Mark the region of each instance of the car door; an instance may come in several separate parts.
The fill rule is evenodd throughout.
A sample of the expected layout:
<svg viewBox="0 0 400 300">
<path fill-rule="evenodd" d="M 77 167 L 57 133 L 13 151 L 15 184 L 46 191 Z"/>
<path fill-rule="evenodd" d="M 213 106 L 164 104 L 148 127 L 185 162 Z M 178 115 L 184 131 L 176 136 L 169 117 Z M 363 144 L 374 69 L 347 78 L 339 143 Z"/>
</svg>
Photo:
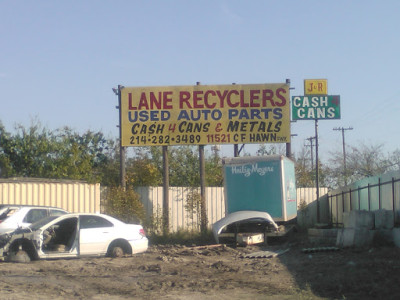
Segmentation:
<svg viewBox="0 0 400 300">
<path fill-rule="evenodd" d="M 114 232 L 114 226 L 111 222 L 100 216 L 92 215 L 80 215 L 79 246 L 79 255 L 102 255 L 106 253 L 108 245 L 112 239 Z"/>
<path fill-rule="evenodd" d="M 35 232 L 34 237 L 35 243 L 41 248 L 38 252 L 40 258 L 50 258 L 73 257 L 78 256 L 78 241 L 77 237 L 78 225 L 78 216 L 73 216 L 66 215 L 61 217 L 49 217 L 51 221 L 43 226 L 36 222 L 35 226 L 42 226 L 33 232 Z M 43 221 L 47 222 L 45 219 Z"/>
</svg>

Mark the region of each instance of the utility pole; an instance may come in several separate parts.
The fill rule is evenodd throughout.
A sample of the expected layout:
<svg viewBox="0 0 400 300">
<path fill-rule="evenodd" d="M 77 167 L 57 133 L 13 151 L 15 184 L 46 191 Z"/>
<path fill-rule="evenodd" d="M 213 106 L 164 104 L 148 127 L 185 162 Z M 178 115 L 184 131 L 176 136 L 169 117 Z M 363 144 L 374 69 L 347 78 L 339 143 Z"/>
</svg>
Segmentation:
<svg viewBox="0 0 400 300">
<path fill-rule="evenodd" d="M 206 194 L 206 187 L 205 160 L 204 145 L 200 145 L 198 146 L 199 152 L 199 158 L 200 180 L 200 184 L 201 206 L 201 233 L 205 233 L 207 229 L 207 223 L 208 217 L 207 219 Z M 201 82 L 197 82 L 196 85 L 199 86 Z"/>
<path fill-rule="evenodd" d="M 120 152 L 120 184 L 123 190 L 126 190 L 126 169 L 125 164 L 126 148 L 122 146 L 122 130 L 121 117 L 122 119 L 121 110 L 121 92 L 124 87 L 125 86 L 119 85 L 118 84 L 118 88 L 112 88 L 113 92 L 118 96 L 118 106 L 115 107 L 119 110 L 119 125 L 116 127 L 119 127 L 119 132 Z"/>
<path fill-rule="evenodd" d="M 318 140 L 318 119 L 315 119 L 315 128 L 316 152 L 316 192 L 317 200 L 316 198 L 317 208 L 317 221 L 319 224 L 320 220 L 320 215 L 319 196 L 319 159 L 318 154 L 319 156 L 318 149 L 319 145 Z"/>
<path fill-rule="evenodd" d="M 351 127 L 346 128 L 340 127 L 338 128 L 334 128 L 333 130 L 337 131 L 341 131 L 342 133 L 342 141 L 343 153 L 343 157 L 344 175 L 344 180 L 346 186 L 347 184 L 347 173 L 346 158 L 345 141 L 345 134 L 344 134 L 346 130 L 353 130 L 353 128 Z"/>
<path fill-rule="evenodd" d="M 310 143 L 310 145 L 306 145 L 304 146 L 309 146 L 311 149 L 311 160 L 312 172 L 314 168 L 313 152 L 313 141 L 316 137 L 315 136 L 313 137 L 307 138 L 306 141 L 307 139 Z"/>
<path fill-rule="evenodd" d="M 292 152 L 291 141 L 287 143 L 286 144 L 286 155 L 288 158 L 292 158 Z M 290 79 L 286 79 L 285 83 L 289 86 L 289 91 L 295 89 L 290 87 L 291 81 Z M 297 134 L 293 134 L 292 136 L 291 134 L 291 138 L 293 136 L 297 136 Z M 289 97 L 290 99 L 290 94 Z"/>
</svg>

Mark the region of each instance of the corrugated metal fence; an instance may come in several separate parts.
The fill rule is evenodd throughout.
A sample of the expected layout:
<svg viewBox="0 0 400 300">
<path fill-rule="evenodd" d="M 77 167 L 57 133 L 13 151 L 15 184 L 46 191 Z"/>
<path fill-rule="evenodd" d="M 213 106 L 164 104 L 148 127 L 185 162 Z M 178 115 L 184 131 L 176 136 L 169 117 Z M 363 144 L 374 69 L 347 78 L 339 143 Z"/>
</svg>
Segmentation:
<svg viewBox="0 0 400 300">
<path fill-rule="evenodd" d="M 101 211 L 100 202 L 101 198 L 100 191 L 100 184 L 90 184 L 82 182 L 63 180 L 59 180 L 21 179 L 15 180 L 0 180 L 0 204 L 34 205 L 43 206 L 53 206 L 62 208 L 70 212 L 89 212 L 96 213 Z M 182 230 L 199 231 L 201 226 L 200 211 L 200 188 L 178 187 L 170 187 L 169 192 L 169 209 L 170 231 L 175 232 Z M 161 224 L 163 209 L 163 187 L 141 187 L 136 189 L 140 196 L 149 218 L 156 227 Z M 224 193 L 224 187 L 207 187 L 206 191 L 207 223 L 209 227 L 226 215 Z M 297 191 L 297 198 L 298 208 L 303 202 L 305 206 L 316 200 L 316 188 L 299 188 Z M 320 195 L 327 193 L 327 188 L 320 188 Z"/>
<path fill-rule="evenodd" d="M 182 230 L 191 230 L 196 231 L 200 230 L 201 221 L 200 216 L 200 188 L 176 187 L 169 187 L 169 209 L 170 231 L 175 232 Z M 154 223 L 161 225 L 163 206 L 163 187 L 140 187 L 135 190 L 140 194 L 141 200 L 145 207 L 148 216 L 152 217 Z M 226 215 L 224 193 L 224 187 L 207 187 L 206 191 L 207 223 L 209 227 Z M 316 200 L 316 188 L 297 188 L 298 207 L 303 203 L 307 205 Z M 320 188 L 320 195 L 324 195 L 328 192 L 328 188 Z"/>
<path fill-rule="evenodd" d="M 343 223 L 343 213 L 355 210 L 362 210 L 371 211 L 383 209 L 393 211 L 394 219 L 395 224 L 400 223 L 400 171 L 393 171 L 379 176 L 369 177 L 356 182 L 349 186 L 333 191 L 328 194 L 329 201 L 331 222 L 338 225 Z"/>
<path fill-rule="evenodd" d="M 65 181 L 33 180 L 23 180 L 0 180 L 0 204 L 32 205 L 39 206 L 50 206 L 59 207 L 71 212 L 88 212 L 95 213 L 100 212 L 100 184 L 91 184 L 73 181 Z"/>
</svg>

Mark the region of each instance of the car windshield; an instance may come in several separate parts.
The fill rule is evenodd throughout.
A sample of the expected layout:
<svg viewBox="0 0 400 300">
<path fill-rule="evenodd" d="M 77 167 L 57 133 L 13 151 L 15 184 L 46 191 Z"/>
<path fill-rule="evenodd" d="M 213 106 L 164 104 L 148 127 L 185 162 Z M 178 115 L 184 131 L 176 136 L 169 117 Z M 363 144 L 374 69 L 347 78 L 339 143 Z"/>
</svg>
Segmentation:
<svg viewBox="0 0 400 300">
<path fill-rule="evenodd" d="M 0 220 L 2 221 L 9 217 L 13 214 L 18 210 L 18 208 L 10 207 L 5 207 L 0 209 Z"/>
<path fill-rule="evenodd" d="M 59 217 L 60 216 L 49 216 L 47 217 L 42 219 L 34 223 L 29 226 L 32 230 L 33 231 L 37 230 L 48 223 Z"/>
</svg>

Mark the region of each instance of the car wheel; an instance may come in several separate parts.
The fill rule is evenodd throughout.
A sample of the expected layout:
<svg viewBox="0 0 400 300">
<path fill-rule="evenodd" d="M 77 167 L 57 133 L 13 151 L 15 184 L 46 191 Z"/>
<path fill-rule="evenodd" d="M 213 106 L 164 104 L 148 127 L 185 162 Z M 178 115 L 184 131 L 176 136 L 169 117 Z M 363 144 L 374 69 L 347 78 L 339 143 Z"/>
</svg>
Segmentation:
<svg viewBox="0 0 400 300">
<path fill-rule="evenodd" d="M 31 259 L 26 251 L 22 250 L 18 250 L 17 252 L 13 252 L 8 255 L 7 257 L 7 261 L 11 262 L 26 263 L 30 262 L 31 260 Z"/>
<path fill-rule="evenodd" d="M 112 258 L 113 257 L 115 258 L 122 257 L 123 257 L 125 253 L 122 247 L 118 246 L 114 246 L 111 250 L 110 254 Z"/>
</svg>

